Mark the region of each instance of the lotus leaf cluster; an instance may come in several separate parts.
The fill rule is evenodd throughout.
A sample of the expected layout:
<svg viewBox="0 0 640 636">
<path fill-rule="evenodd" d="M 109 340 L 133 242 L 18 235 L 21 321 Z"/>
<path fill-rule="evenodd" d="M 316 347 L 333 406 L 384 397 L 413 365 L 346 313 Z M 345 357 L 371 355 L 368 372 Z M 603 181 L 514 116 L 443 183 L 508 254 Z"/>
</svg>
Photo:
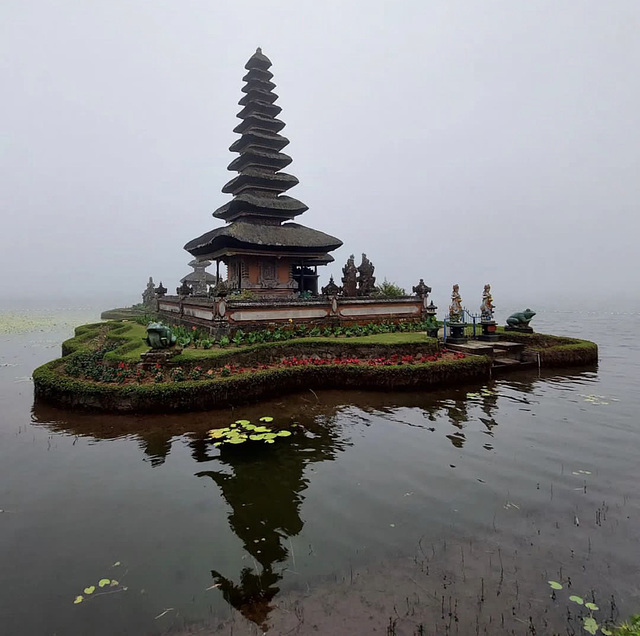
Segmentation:
<svg viewBox="0 0 640 636">
<path fill-rule="evenodd" d="M 248 420 L 241 419 L 237 420 L 228 427 L 221 428 L 208 431 L 209 437 L 214 440 L 214 446 L 218 447 L 224 444 L 230 444 L 235 445 L 244 443 L 250 441 L 273 444 L 278 437 L 287 437 L 291 435 L 291 431 L 285 430 L 274 430 L 268 426 L 264 425 L 273 421 L 273 417 L 265 416 L 259 419 L 263 424 L 253 424 Z"/>
</svg>

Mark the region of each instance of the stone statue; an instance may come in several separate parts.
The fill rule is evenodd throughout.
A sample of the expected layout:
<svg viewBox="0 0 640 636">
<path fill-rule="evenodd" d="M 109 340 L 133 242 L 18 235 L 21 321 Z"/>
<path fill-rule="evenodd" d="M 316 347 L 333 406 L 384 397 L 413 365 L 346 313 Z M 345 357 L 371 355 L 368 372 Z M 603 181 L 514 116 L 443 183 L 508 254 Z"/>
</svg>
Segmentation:
<svg viewBox="0 0 640 636">
<path fill-rule="evenodd" d="M 462 301 L 461 297 L 459 293 L 459 285 L 454 283 L 452 293 L 452 300 L 451 304 L 449 308 L 449 317 L 451 322 L 462 322 L 463 312 L 462 305 Z"/>
<path fill-rule="evenodd" d="M 149 277 L 149 280 L 147 284 L 146 288 L 142 294 L 143 304 L 146 307 L 153 307 L 155 299 L 155 288 L 152 277 Z"/>
<path fill-rule="evenodd" d="M 357 292 L 357 296 L 370 296 L 375 289 L 375 278 L 373 275 L 375 268 L 371 262 L 364 252 L 362 255 L 362 261 L 357 270 L 359 274 L 357 278 L 358 287 Z"/>
<path fill-rule="evenodd" d="M 528 308 L 521 312 L 517 312 L 508 317 L 506 321 L 507 323 L 507 329 L 523 331 L 529 332 L 533 332 L 533 330 L 529 325 L 530 321 L 537 313 Z"/>
<path fill-rule="evenodd" d="M 422 298 L 426 297 L 433 290 L 425 284 L 423 279 L 420 279 L 418 285 L 412 287 L 412 291 Z"/>
<path fill-rule="evenodd" d="M 156 294 L 158 298 L 162 298 L 166 294 L 168 290 L 163 285 L 162 280 L 159 285 L 155 290 L 155 294 Z"/>
<path fill-rule="evenodd" d="M 209 297 L 224 297 L 228 295 L 229 291 L 227 284 L 224 280 L 220 279 L 218 283 L 209 287 Z"/>
<path fill-rule="evenodd" d="M 327 296 L 336 296 L 341 293 L 342 293 L 343 289 L 335 284 L 333 276 L 331 276 L 329 282 L 327 286 L 321 288 L 322 295 Z"/>
<path fill-rule="evenodd" d="M 495 306 L 494 308 L 491 292 L 491 288 L 489 284 L 485 284 L 482 299 L 482 303 L 480 307 L 481 317 L 481 321 L 486 322 L 493 321 Z"/>
<path fill-rule="evenodd" d="M 154 322 L 150 322 L 147 327 L 147 337 L 145 341 L 152 349 L 166 349 L 176 344 L 176 337 L 172 332 L 170 328 L 160 323 Z"/>
<path fill-rule="evenodd" d="M 342 280 L 344 296 L 351 297 L 355 297 L 357 294 L 357 277 L 358 271 L 355 265 L 354 259 L 354 255 L 350 255 L 345 266 L 342 268 L 343 274 Z"/>
<path fill-rule="evenodd" d="M 180 287 L 176 288 L 176 294 L 179 296 L 188 296 L 192 294 L 192 288 L 188 285 L 186 281 L 184 281 Z"/>
</svg>

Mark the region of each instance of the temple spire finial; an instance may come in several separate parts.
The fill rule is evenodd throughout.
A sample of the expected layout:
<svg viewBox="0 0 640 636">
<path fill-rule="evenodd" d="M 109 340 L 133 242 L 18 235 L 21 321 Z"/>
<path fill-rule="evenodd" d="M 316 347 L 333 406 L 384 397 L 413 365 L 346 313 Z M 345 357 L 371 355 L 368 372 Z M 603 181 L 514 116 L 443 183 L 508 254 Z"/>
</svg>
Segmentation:
<svg viewBox="0 0 640 636">
<path fill-rule="evenodd" d="M 256 49 L 256 53 L 258 54 L 262 54 L 262 50 L 261 47 L 257 47 Z"/>
</svg>

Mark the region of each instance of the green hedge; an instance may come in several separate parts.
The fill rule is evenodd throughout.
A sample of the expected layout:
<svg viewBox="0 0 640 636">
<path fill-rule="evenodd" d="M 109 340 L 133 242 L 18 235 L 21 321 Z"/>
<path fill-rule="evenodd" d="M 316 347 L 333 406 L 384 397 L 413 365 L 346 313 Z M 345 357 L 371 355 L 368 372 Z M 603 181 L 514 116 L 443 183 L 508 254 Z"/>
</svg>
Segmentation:
<svg viewBox="0 0 640 636">
<path fill-rule="evenodd" d="M 491 360 L 484 356 L 470 356 L 462 359 L 437 361 L 423 364 L 394 366 L 334 365 L 290 367 L 263 370 L 207 380 L 145 384 L 114 384 L 98 383 L 67 377 L 60 372 L 60 361 L 54 361 L 37 368 L 33 374 L 36 396 L 64 406 L 124 412 L 154 412 L 203 410 L 240 404 L 291 392 L 311 389 L 344 388 L 395 390 L 425 388 L 437 385 L 451 385 L 489 377 Z"/>
</svg>

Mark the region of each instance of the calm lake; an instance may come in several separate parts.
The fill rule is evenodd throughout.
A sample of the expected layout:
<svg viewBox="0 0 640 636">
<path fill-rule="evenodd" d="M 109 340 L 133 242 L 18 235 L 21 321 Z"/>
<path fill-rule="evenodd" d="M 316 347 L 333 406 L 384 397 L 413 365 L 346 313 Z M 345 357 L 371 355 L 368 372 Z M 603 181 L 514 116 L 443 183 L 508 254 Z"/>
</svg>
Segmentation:
<svg viewBox="0 0 640 636">
<path fill-rule="evenodd" d="M 113 416 L 61 410 L 33 401 L 32 369 L 56 356 L 75 325 L 97 320 L 99 311 L 0 314 L 0 633 L 10 635 L 219 634 L 321 634 L 580 634 L 591 611 L 569 598 L 572 594 L 599 606 L 592 613 L 599 623 L 640 611 L 640 360 L 639 349 L 640 313 L 539 312 L 532 324 L 540 332 L 584 337 L 600 344 L 598 368 L 508 375 L 485 384 L 427 393 L 308 392 L 233 410 L 170 416 Z M 206 439 L 207 429 L 242 418 L 254 421 L 267 414 L 283 425 L 300 424 L 297 434 L 252 454 L 222 455 Z M 552 592 L 548 580 L 559 581 L 564 589 Z M 98 587 L 100 579 L 119 582 Z"/>
</svg>

